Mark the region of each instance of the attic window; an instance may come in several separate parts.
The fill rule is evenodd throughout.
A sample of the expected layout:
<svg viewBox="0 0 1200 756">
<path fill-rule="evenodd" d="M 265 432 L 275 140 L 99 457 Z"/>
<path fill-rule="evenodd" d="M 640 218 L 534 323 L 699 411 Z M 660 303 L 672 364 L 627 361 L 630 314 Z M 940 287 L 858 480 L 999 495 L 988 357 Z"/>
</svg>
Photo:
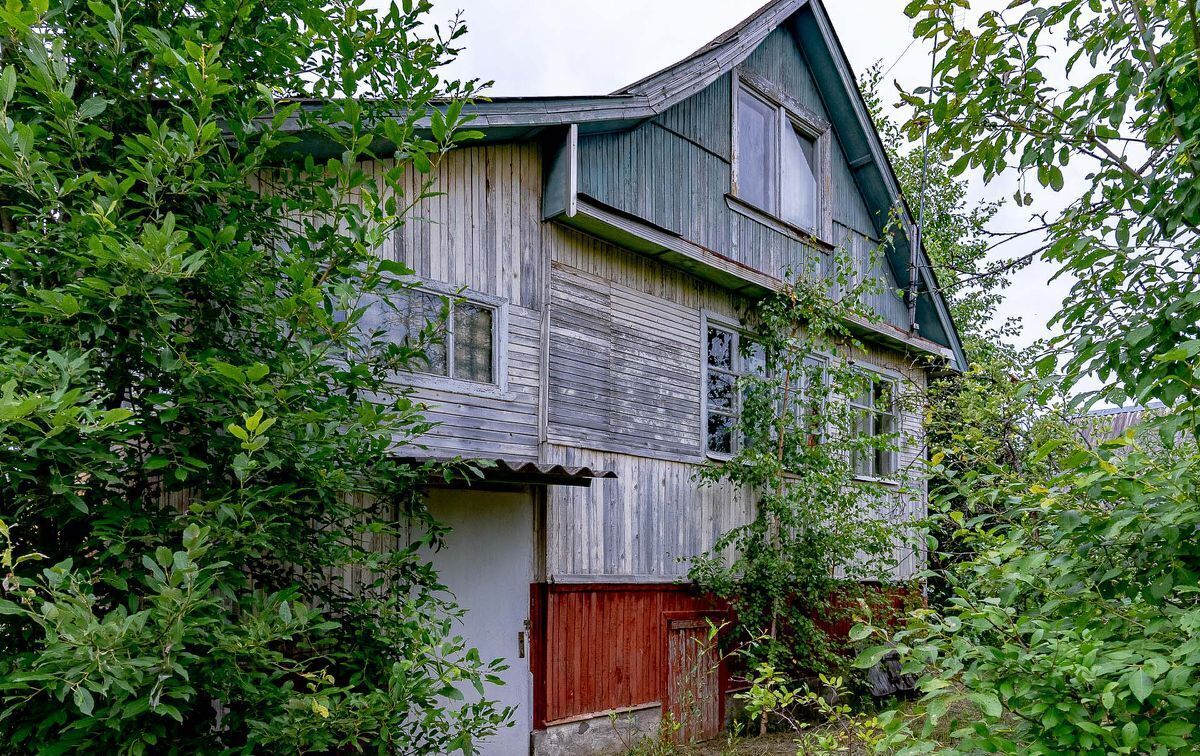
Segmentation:
<svg viewBox="0 0 1200 756">
<path fill-rule="evenodd" d="M 792 226 L 824 239 L 828 236 L 822 191 L 828 171 L 828 128 L 815 115 L 799 111 L 799 105 L 784 106 L 743 84 L 738 87 L 736 103 L 736 123 L 735 196 L 744 202 Z"/>
</svg>

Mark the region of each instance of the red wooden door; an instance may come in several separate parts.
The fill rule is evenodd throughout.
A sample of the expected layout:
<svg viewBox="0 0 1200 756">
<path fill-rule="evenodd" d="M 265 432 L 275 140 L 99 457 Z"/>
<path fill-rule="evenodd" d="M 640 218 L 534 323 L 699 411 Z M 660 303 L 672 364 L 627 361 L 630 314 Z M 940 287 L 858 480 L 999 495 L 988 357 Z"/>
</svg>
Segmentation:
<svg viewBox="0 0 1200 756">
<path fill-rule="evenodd" d="M 679 727 L 675 732 L 675 741 L 686 744 L 716 738 L 721 732 L 720 663 L 715 641 L 709 638 L 709 622 L 703 618 L 669 619 L 667 629 L 667 712 Z"/>
</svg>

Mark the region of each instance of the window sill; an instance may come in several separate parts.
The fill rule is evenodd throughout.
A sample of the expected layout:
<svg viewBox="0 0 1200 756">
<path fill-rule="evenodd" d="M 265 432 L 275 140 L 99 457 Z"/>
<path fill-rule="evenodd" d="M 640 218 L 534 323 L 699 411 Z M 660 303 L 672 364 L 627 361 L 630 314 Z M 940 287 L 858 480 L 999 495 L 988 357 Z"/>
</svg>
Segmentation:
<svg viewBox="0 0 1200 756">
<path fill-rule="evenodd" d="M 891 488 L 900 488 L 901 482 L 893 478 L 885 478 L 855 475 L 853 479 L 856 483 L 860 483 L 885 486 Z"/>
<path fill-rule="evenodd" d="M 824 252 L 833 252 L 834 246 L 831 242 L 822 239 L 813 232 L 783 220 L 751 203 L 744 200 L 731 193 L 725 193 L 726 204 L 730 209 L 796 241 L 812 245 Z"/>
<path fill-rule="evenodd" d="M 398 385 L 469 396 L 486 397 L 509 401 L 514 400 L 517 396 L 502 385 L 483 383 L 414 372 L 395 373 L 390 382 Z"/>
</svg>

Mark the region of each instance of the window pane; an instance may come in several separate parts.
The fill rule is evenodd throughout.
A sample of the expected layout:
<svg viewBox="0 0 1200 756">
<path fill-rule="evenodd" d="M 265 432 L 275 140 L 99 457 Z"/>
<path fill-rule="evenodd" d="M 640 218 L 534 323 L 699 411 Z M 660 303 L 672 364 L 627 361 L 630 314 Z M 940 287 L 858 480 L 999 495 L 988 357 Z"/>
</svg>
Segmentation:
<svg viewBox="0 0 1200 756">
<path fill-rule="evenodd" d="M 815 142 L 793 128 L 785 128 L 782 147 L 783 173 L 781 192 L 781 214 L 784 219 L 802 228 L 811 229 L 816 228 L 817 212 L 817 179 Z"/>
<path fill-rule="evenodd" d="M 765 348 L 761 344 L 751 341 L 747 341 L 743 350 L 742 374 L 753 375 L 759 377 L 766 377 L 767 371 L 767 364 Z"/>
<path fill-rule="evenodd" d="M 859 374 L 856 378 L 855 381 L 859 390 L 850 402 L 857 407 L 869 408 L 873 407 L 873 384 L 868 376 Z"/>
<path fill-rule="evenodd" d="M 732 453 L 733 428 L 735 423 L 733 418 L 728 416 L 710 413 L 707 420 L 707 447 L 709 451 L 721 453 Z"/>
<path fill-rule="evenodd" d="M 728 331 L 711 327 L 708 329 L 707 342 L 708 365 L 728 370 L 733 370 L 734 334 Z"/>
<path fill-rule="evenodd" d="M 740 90 L 738 95 L 737 164 L 737 188 L 739 197 L 764 209 L 774 210 L 774 137 L 777 115 L 776 110 L 744 90 Z"/>
<path fill-rule="evenodd" d="M 369 295 L 363 298 L 364 313 L 357 326 L 366 340 L 381 339 L 392 343 L 419 348 L 423 336 L 428 338 L 424 345 L 424 357 L 411 367 L 415 370 L 441 375 L 446 375 L 445 324 L 442 319 L 445 297 L 414 289 L 407 289 L 389 294 L 386 301 L 379 296 Z"/>
<path fill-rule="evenodd" d="M 854 471 L 856 475 L 868 477 L 875 477 L 876 473 L 875 463 L 876 459 L 875 449 L 867 446 L 861 450 L 855 451 L 853 455 Z M 872 440 L 874 436 L 874 413 L 866 410 L 855 411 L 854 420 L 854 433 L 856 437 L 865 441 Z"/>
<path fill-rule="evenodd" d="M 398 342 L 417 347 L 423 336 L 429 339 L 425 343 L 425 358 L 416 365 L 414 369 L 439 375 L 447 375 L 446 346 L 446 324 L 443 319 L 448 302 L 444 296 L 412 289 L 396 294 L 392 299 L 397 311 L 388 314 L 393 318 L 389 331 L 398 334 L 394 337 Z"/>
<path fill-rule="evenodd" d="M 880 412 L 891 412 L 893 407 L 893 387 L 890 381 L 882 380 L 875 383 L 874 390 L 874 408 Z"/>
<path fill-rule="evenodd" d="M 735 380 L 732 375 L 709 371 L 708 376 L 708 385 L 707 402 L 710 409 L 734 411 Z"/>
<path fill-rule="evenodd" d="M 458 302 L 454 308 L 454 340 L 455 344 L 454 367 L 454 378 L 487 383 L 494 383 L 493 370 L 494 319 L 492 310 L 469 302 Z"/>
</svg>

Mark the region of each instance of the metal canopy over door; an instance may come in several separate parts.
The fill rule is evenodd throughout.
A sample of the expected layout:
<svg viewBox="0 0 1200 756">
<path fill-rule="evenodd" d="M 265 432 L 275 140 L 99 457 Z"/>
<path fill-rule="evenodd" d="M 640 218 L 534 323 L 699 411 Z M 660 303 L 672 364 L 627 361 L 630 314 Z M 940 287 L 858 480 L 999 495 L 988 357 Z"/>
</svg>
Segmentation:
<svg viewBox="0 0 1200 756">
<path fill-rule="evenodd" d="M 510 668 L 500 673 L 505 685 L 486 687 L 486 698 L 515 708 L 515 724 L 477 745 L 484 756 L 509 756 L 528 753 L 532 723 L 532 682 L 529 661 L 529 625 L 530 589 L 534 567 L 534 505 L 531 493 L 505 493 L 485 491 L 434 490 L 427 499 L 431 515 L 452 529 L 445 548 L 431 555 L 431 560 L 459 605 L 467 610 L 459 629 L 469 646 L 477 648 L 483 660 L 503 657 Z M 468 686 L 463 691 L 469 701 L 479 697 Z"/>
<path fill-rule="evenodd" d="M 703 615 L 677 616 L 673 613 L 665 613 L 667 641 L 667 670 L 665 711 L 680 728 L 674 732 L 676 741 L 685 744 L 709 740 L 720 735 L 722 727 L 722 705 L 720 659 L 715 639 L 710 637 L 710 622 Z"/>
</svg>

